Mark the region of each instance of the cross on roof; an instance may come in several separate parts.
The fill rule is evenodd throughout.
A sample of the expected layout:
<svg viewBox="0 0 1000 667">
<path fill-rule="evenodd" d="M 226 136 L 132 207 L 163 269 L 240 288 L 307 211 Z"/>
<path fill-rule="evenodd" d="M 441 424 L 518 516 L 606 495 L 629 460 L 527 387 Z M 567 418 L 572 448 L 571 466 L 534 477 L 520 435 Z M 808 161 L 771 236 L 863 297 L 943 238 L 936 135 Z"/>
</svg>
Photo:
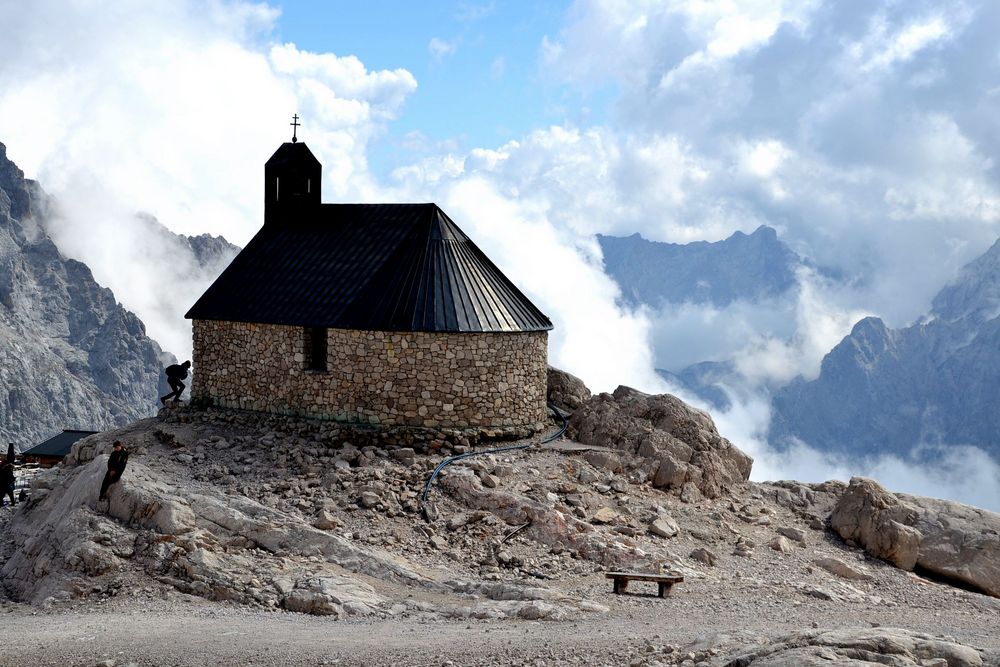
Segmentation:
<svg viewBox="0 0 1000 667">
<path fill-rule="evenodd" d="M 297 142 L 297 127 L 302 126 L 298 121 L 298 117 L 296 113 L 293 117 L 293 123 L 289 124 L 293 127 L 293 135 L 292 142 L 295 143 Z"/>
</svg>

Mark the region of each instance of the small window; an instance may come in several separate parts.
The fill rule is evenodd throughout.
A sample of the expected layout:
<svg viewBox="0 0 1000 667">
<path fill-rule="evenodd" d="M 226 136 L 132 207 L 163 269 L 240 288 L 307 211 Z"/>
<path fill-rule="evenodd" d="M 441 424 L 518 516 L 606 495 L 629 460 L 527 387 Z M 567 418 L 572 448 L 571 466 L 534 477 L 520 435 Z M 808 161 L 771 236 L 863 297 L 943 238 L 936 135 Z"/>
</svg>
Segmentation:
<svg viewBox="0 0 1000 667">
<path fill-rule="evenodd" d="M 306 369 L 314 371 L 324 371 L 328 370 L 327 363 L 327 328 L 323 327 L 310 327 L 305 329 L 305 347 Z"/>
</svg>

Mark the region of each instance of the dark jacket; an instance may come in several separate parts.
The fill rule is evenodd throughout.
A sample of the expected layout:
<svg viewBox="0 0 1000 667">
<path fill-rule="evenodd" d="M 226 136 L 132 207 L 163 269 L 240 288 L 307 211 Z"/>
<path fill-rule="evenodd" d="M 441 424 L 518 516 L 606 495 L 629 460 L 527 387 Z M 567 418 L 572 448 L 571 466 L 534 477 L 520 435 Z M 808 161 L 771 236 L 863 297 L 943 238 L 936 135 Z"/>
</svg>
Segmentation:
<svg viewBox="0 0 1000 667">
<path fill-rule="evenodd" d="M 174 364 L 167 367 L 165 371 L 167 377 L 180 380 L 187 378 L 188 374 L 187 368 L 179 364 Z"/>
<path fill-rule="evenodd" d="M 5 462 L 5 463 L 0 464 L 0 489 L 5 489 L 13 486 L 15 482 L 15 474 L 13 465 Z"/>
<path fill-rule="evenodd" d="M 112 470 L 121 473 L 125 469 L 128 457 L 128 452 L 124 449 L 117 451 L 112 451 L 108 461 L 108 470 Z"/>
</svg>

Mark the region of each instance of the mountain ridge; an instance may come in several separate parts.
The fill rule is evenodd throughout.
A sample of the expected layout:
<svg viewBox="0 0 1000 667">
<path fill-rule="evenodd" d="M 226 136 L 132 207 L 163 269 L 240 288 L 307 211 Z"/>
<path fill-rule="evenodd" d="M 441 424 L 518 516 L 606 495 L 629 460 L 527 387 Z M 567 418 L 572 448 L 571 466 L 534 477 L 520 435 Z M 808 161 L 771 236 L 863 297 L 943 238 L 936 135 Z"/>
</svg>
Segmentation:
<svg viewBox="0 0 1000 667">
<path fill-rule="evenodd" d="M 776 443 L 795 438 L 829 451 L 906 453 L 921 445 L 939 446 L 974 445 L 1000 458 L 1000 419 L 995 408 L 1000 388 L 1000 240 L 985 253 L 965 266 L 954 280 L 939 291 L 926 318 L 908 327 L 893 330 L 877 317 L 863 318 L 823 359 L 819 376 L 810 382 L 799 378 L 775 393 L 770 435 Z"/>
<path fill-rule="evenodd" d="M 113 293 L 96 282 L 90 269 L 84 263 L 65 257 L 45 231 L 44 220 L 54 211 L 54 203 L 36 182 L 24 178 L 23 172 L 6 156 L 6 147 L 0 142 L 0 361 L 0 437 L 23 451 L 64 428 L 101 429 L 119 426 L 154 413 L 161 386 L 163 351 L 146 333 L 144 323 L 118 303 Z"/>
<path fill-rule="evenodd" d="M 699 241 L 686 244 L 678 244 L 649 241 L 637 233 L 624 237 L 596 235 L 603 253 L 606 272 L 620 285 L 624 300 L 633 306 L 644 303 L 655 307 L 664 303 L 710 303 L 722 307 L 738 300 L 753 300 L 781 295 L 796 286 L 795 270 L 806 262 L 780 240 L 774 228 L 762 225 L 749 235 L 738 231 L 722 241 L 713 242 Z"/>
</svg>

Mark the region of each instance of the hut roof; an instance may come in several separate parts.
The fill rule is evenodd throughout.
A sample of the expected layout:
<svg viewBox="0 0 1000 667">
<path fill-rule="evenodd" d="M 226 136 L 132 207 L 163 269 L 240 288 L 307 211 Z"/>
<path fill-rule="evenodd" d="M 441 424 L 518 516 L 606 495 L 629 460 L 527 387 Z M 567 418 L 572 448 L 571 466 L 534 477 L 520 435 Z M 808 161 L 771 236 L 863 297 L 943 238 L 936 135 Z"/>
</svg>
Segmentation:
<svg viewBox="0 0 1000 667">
<path fill-rule="evenodd" d="M 28 450 L 21 453 L 22 456 L 40 456 L 63 457 L 69 454 L 73 444 L 79 440 L 90 435 L 97 433 L 97 431 L 75 430 L 63 430 L 62 433 L 56 435 L 35 446 Z"/>
<path fill-rule="evenodd" d="M 385 331 L 469 332 L 541 331 L 553 328 L 549 319 L 536 308 L 436 204 L 320 204 L 274 223 L 266 224 L 185 316 L 190 319 L 215 320 Z"/>
</svg>

